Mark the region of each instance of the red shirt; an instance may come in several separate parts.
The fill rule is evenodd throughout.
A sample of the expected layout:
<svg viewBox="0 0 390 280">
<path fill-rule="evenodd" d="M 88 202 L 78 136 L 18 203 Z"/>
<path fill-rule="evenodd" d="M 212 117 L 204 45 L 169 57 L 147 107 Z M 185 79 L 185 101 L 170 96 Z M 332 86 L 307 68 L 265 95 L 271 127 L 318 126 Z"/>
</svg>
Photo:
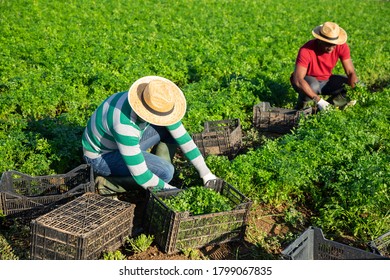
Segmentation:
<svg viewBox="0 0 390 280">
<path fill-rule="evenodd" d="M 307 68 L 307 73 L 306 75 L 315 77 L 318 80 L 328 80 L 332 73 L 333 68 L 335 67 L 339 59 L 342 61 L 350 58 L 350 51 L 349 46 L 345 43 L 341 45 L 337 45 L 331 53 L 321 53 L 316 39 L 308 41 L 305 45 L 303 45 L 300 49 L 296 60 L 296 64 L 301 66 Z"/>
</svg>

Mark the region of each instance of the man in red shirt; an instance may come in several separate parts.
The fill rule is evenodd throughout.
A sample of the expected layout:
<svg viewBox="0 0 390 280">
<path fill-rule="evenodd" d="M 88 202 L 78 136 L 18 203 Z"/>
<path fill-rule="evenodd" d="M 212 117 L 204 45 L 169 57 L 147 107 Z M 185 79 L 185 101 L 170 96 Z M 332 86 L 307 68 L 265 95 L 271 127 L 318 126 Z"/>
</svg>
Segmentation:
<svg viewBox="0 0 390 280">
<path fill-rule="evenodd" d="M 319 110 L 324 110 L 331 104 L 342 107 L 350 102 L 346 95 L 345 85 L 349 85 L 353 88 L 358 81 L 358 79 L 351 59 L 349 46 L 347 44 L 347 35 L 344 29 L 340 28 L 336 23 L 330 22 L 325 22 L 324 24 L 317 27 L 311 31 L 315 39 L 309 41 L 300 48 L 296 60 L 294 72 L 292 74 L 290 80 L 295 91 L 299 93 L 296 109 L 298 110 L 304 108 L 309 100 L 314 100 L 317 104 Z M 335 75 L 331 73 L 338 61 L 340 59 L 346 75 Z M 329 95 L 330 97 L 326 102 L 320 95 Z"/>
</svg>

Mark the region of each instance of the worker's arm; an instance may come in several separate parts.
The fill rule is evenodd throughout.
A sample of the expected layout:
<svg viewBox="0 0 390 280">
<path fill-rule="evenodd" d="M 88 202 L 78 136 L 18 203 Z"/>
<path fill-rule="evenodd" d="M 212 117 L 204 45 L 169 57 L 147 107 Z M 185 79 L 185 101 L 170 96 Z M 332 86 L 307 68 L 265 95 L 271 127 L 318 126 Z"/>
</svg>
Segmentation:
<svg viewBox="0 0 390 280">
<path fill-rule="evenodd" d="M 306 81 L 305 79 L 304 79 L 307 73 L 307 68 L 304 67 L 299 65 L 295 65 L 295 70 L 293 74 L 293 82 L 297 88 L 298 88 L 310 98 L 317 102 L 320 101 L 321 98 L 317 95 Z"/>
<path fill-rule="evenodd" d="M 353 65 L 352 59 L 348 58 L 350 59 L 348 59 L 341 61 L 342 64 L 345 72 L 348 78 L 348 83 L 353 89 L 358 81 L 358 78 Z"/>
</svg>

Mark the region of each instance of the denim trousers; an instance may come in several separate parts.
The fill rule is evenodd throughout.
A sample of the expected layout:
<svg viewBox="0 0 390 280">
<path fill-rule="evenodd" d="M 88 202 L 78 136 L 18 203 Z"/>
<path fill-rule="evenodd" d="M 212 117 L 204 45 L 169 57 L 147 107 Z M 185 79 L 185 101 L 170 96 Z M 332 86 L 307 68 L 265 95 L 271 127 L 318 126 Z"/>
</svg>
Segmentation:
<svg viewBox="0 0 390 280">
<path fill-rule="evenodd" d="M 166 143 L 176 143 L 172 136 L 170 134 L 166 127 L 152 125 L 148 125 L 143 134 L 140 140 L 140 148 L 145 159 L 146 164 L 149 170 L 167 183 L 173 178 L 174 172 L 174 166 L 169 162 L 147 151 L 155 145 L 162 141 Z M 110 176 L 126 177 L 131 176 L 131 174 L 120 153 L 119 150 L 104 154 L 100 157 L 93 159 L 84 156 L 84 160 L 93 167 L 94 172 L 97 174 L 105 177 Z"/>
</svg>

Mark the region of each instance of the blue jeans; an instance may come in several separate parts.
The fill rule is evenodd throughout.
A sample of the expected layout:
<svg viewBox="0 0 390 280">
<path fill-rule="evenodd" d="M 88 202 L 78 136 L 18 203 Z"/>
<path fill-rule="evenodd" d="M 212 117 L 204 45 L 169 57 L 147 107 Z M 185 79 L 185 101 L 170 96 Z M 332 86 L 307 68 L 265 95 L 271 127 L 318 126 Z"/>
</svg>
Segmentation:
<svg viewBox="0 0 390 280">
<path fill-rule="evenodd" d="M 170 134 L 166 127 L 151 125 L 147 126 L 140 141 L 140 147 L 145 159 L 145 161 L 150 171 L 166 182 L 170 182 L 174 174 L 174 166 L 169 162 L 157 156 L 145 151 L 162 141 L 166 143 L 176 143 L 172 136 Z M 84 160 L 93 167 L 95 173 L 104 177 L 113 176 L 127 177 L 131 175 L 128 168 L 123 159 L 119 151 L 118 150 L 103 155 L 99 158 L 93 159 L 84 156 Z"/>
</svg>

